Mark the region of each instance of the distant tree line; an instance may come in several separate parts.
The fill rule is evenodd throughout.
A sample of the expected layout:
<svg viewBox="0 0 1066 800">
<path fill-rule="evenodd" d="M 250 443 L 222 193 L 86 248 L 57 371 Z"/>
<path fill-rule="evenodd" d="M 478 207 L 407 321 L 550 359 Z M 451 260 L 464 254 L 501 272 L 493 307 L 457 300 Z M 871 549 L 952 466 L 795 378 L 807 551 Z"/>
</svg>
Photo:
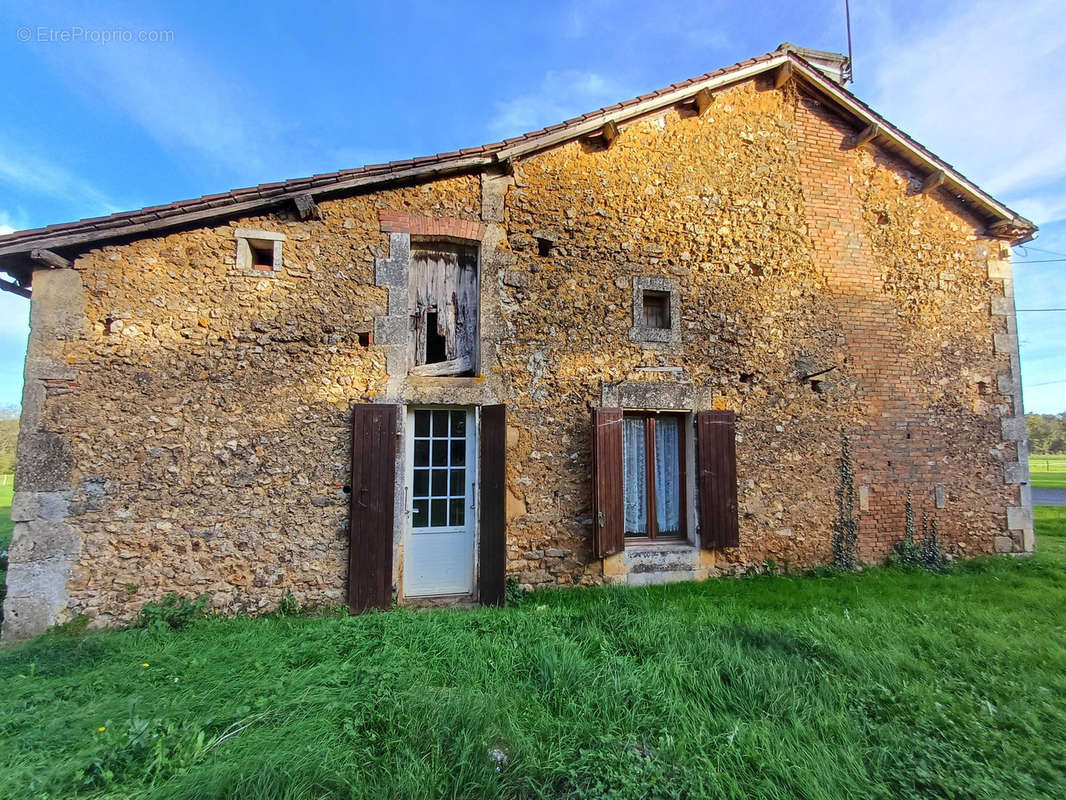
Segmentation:
<svg viewBox="0 0 1066 800">
<path fill-rule="evenodd" d="M 1030 439 L 1032 452 L 1038 454 L 1057 454 L 1066 453 L 1066 411 L 1057 415 L 1045 414 L 1026 414 L 1028 434 Z"/>
<path fill-rule="evenodd" d="M 10 474 L 14 472 L 16 459 L 16 445 L 19 431 L 20 409 L 16 406 L 0 407 L 0 474 Z"/>
</svg>

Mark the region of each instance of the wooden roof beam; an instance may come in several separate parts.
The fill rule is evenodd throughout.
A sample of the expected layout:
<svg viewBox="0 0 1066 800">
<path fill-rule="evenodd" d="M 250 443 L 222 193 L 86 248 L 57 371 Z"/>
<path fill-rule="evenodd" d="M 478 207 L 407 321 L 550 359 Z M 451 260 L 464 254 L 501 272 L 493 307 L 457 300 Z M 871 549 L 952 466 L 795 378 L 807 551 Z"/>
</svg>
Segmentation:
<svg viewBox="0 0 1066 800">
<path fill-rule="evenodd" d="M 713 105 L 714 95 L 707 87 L 703 87 L 694 95 L 692 99 L 695 104 L 697 115 L 701 116 Z"/>
<path fill-rule="evenodd" d="M 1014 244 L 1023 244 L 1034 239 L 1035 235 L 1024 220 L 999 220 L 988 225 L 986 229 L 987 234 L 994 237 L 1010 240 Z"/>
<path fill-rule="evenodd" d="M 313 197 L 310 193 L 297 194 L 293 199 L 297 212 L 300 219 L 305 221 L 309 219 L 322 219 L 322 214 Z"/>
<path fill-rule="evenodd" d="M 50 250 L 41 248 L 33 248 L 30 252 L 30 258 L 34 261 L 41 262 L 50 268 L 59 269 L 66 269 L 72 267 L 72 262 Z"/>
<path fill-rule="evenodd" d="M 6 291 L 20 296 L 29 299 L 31 298 L 31 290 L 25 287 L 18 285 L 17 283 L 0 278 L 0 290 Z"/>
<path fill-rule="evenodd" d="M 774 86 L 776 89 L 780 89 L 786 85 L 793 77 L 793 70 L 791 62 L 785 62 L 777 71 L 774 80 Z"/>
<path fill-rule="evenodd" d="M 586 137 L 587 141 L 595 143 L 602 142 L 605 148 L 609 148 L 613 142 L 619 136 L 619 129 L 617 125 L 613 120 L 609 120 L 598 129 Z"/>
<path fill-rule="evenodd" d="M 921 194 L 926 194 L 945 183 L 946 176 L 944 171 L 939 170 L 929 175 L 922 183 L 919 192 Z"/>
<path fill-rule="evenodd" d="M 619 130 L 617 124 L 613 121 L 609 121 L 600 129 L 600 135 L 603 139 L 607 147 L 609 147 L 619 135 Z"/>
<path fill-rule="evenodd" d="M 881 135 L 882 131 L 880 126 L 875 123 L 868 126 L 854 135 L 850 140 L 848 144 L 850 148 L 856 148 L 874 140 Z"/>
</svg>

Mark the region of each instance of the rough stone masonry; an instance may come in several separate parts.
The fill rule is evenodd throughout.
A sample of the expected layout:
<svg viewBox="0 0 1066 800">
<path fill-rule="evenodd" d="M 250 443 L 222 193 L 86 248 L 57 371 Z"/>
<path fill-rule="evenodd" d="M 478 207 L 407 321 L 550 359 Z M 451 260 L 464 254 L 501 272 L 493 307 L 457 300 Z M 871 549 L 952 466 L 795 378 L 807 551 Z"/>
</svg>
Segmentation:
<svg viewBox="0 0 1066 800">
<path fill-rule="evenodd" d="M 876 141 L 849 148 L 858 123 L 819 96 L 771 75 L 749 77 L 715 93 L 712 104 L 670 105 L 625 121 L 608 143 L 575 137 L 509 163 L 321 198 L 314 216 L 288 206 L 135 237 L 78 252 L 69 268 L 35 270 L 3 636 L 20 637 L 86 613 L 95 627 L 129 622 L 143 604 L 168 592 L 210 593 L 216 611 L 251 614 L 273 609 L 287 592 L 304 604 L 339 605 L 345 598 L 351 403 L 507 404 L 507 573 L 525 587 L 624 581 L 643 570 L 638 552 L 600 561 L 592 556 L 591 408 L 602 405 L 736 410 L 741 546 L 694 554 L 681 574 L 696 578 L 761 569 L 768 559 L 799 568 L 829 561 L 840 428 L 848 430 L 855 451 L 863 560 L 880 562 L 903 534 L 904 496 L 938 520 L 945 548 L 954 556 L 1033 552 L 1033 540 L 1008 245 L 948 190 L 923 191 L 914 166 Z M 462 377 L 413 377 L 405 367 L 407 265 L 412 239 L 474 240 L 480 245 L 480 374 Z M 634 322 L 635 289 L 670 291 L 677 334 L 651 341 Z M 235 231 L 279 233 L 280 262 L 265 270 L 238 263 Z M 397 537 L 396 590 L 402 601 L 402 539 Z"/>
</svg>

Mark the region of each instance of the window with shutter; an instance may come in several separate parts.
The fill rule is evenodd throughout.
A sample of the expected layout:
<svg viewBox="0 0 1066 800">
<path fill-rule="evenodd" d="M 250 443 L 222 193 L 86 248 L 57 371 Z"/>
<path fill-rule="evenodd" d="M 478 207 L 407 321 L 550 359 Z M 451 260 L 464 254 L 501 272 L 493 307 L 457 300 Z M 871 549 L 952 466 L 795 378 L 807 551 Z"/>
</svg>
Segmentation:
<svg viewBox="0 0 1066 800">
<path fill-rule="evenodd" d="M 594 411 L 594 455 L 595 547 L 597 558 L 623 551 L 626 545 L 655 541 L 686 541 L 688 534 L 688 506 L 686 472 L 686 414 L 664 412 L 624 412 L 620 409 L 601 408 Z"/>
<path fill-rule="evenodd" d="M 735 416 L 734 411 L 704 411 L 697 414 L 697 449 L 700 534 L 702 547 L 709 549 L 739 546 Z"/>
<path fill-rule="evenodd" d="M 622 462 L 623 438 L 623 415 L 621 409 L 599 408 L 593 410 L 594 522 L 594 551 L 597 559 L 623 551 L 625 545 Z"/>
<path fill-rule="evenodd" d="M 623 491 L 625 536 L 628 543 L 645 539 L 684 539 L 686 534 L 685 492 L 684 415 L 665 413 L 626 413 L 623 418 Z"/>
</svg>

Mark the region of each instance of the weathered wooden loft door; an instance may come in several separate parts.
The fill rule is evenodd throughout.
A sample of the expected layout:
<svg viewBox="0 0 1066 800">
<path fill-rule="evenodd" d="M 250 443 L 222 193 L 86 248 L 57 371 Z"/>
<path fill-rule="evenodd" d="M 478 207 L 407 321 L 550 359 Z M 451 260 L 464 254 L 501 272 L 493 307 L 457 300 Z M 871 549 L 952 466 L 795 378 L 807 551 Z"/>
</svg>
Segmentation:
<svg viewBox="0 0 1066 800">
<path fill-rule="evenodd" d="M 349 532 L 349 607 L 354 614 L 370 608 L 388 608 L 392 601 L 394 516 L 398 405 L 370 404 L 353 406 L 350 519 Z"/>
<path fill-rule="evenodd" d="M 476 365 L 478 333 L 478 277 L 476 248 L 446 243 L 435 243 L 412 249 L 409 277 L 409 313 L 411 320 L 411 350 L 413 357 L 412 375 L 459 375 L 473 372 Z"/>
</svg>

